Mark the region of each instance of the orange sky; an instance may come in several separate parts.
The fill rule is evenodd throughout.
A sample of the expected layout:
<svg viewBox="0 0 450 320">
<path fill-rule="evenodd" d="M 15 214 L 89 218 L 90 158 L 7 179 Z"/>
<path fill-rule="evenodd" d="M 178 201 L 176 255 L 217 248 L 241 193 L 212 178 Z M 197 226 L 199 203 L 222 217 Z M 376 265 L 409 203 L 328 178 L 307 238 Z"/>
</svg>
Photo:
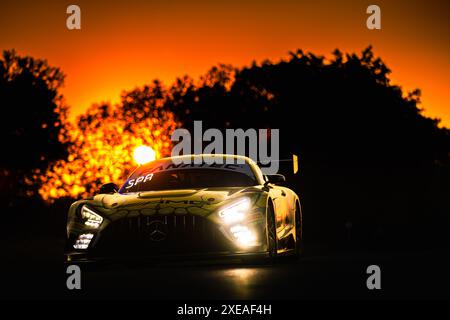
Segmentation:
<svg viewBox="0 0 450 320">
<path fill-rule="evenodd" d="M 267 58 L 275 60 L 286 57 L 288 52 L 299 48 L 327 56 L 333 49 L 359 52 L 369 44 L 373 45 L 376 54 L 381 56 L 391 69 L 393 82 L 409 90 L 420 87 L 425 114 L 442 119 L 442 124 L 450 128 L 450 93 L 447 89 L 450 75 L 450 27 L 450 1 L 444 1 L 326 1 L 322 0 L 306 1 L 229 0 L 225 1 L 139 1 L 133 0 L 111 1 L 28 1 L 18 0 L 0 3 L 0 49 L 15 48 L 19 53 L 47 59 L 51 65 L 59 66 L 67 76 L 64 91 L 72 116 L 80 113 L 94 102 L 108 101 L 117 102 L 121 92 L 148 83 L 156 77 L 168 84 L 178 76 L 187 74 L 196 78 L 216 63 L 230 63 L 236 66 L 249 65 L 253 60 L 260 61 Z M 369 4 L 378 4 L 382 11 L 382 31 L 370 31 L 365 27 L 366 9 Z M 65 28 L 66 8 L 70 4 L 78 4 L 82 11 L 82 30 L 70 31 Z"/>
</svg>

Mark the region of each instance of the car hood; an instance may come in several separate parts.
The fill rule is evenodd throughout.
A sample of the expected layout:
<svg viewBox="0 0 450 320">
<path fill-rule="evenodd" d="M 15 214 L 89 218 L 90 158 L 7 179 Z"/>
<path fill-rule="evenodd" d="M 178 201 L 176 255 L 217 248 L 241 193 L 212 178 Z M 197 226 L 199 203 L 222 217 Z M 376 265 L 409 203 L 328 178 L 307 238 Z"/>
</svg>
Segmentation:
<svg viewBox="0 0 450 320">
<path fill-rule="evenodd" d="M 229 188 L 214 188 L 192 189 L 175 190 L 153 191 L 125 194 L 100 194 L 95 196 L 89 204 L 102 213 L 102 215 L 113 220 L 126 216 L 131 217 L 141 215 L 166 214 L 190 214 L 206 216 L 229 203 L 231 203 L 244 196 L 249 197 L 255 206 L 263 193 L 262 187 L 231 187 Z"/>
</svg>

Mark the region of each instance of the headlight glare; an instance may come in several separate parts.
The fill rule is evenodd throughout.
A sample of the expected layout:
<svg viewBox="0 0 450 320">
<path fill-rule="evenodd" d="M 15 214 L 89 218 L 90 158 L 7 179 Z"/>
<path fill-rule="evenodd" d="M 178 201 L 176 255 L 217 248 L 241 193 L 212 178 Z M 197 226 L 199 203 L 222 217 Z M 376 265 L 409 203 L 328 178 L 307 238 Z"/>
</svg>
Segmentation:
<svg viewBox="0 0 450 320">
<path fill-rule="evenodd" d="M 256 238 L 255 234 L 246 226 L 240 225 L 236 225 L 232 227 L 231 226 L 230 230 L 233 235 L 238 243 L 242 246 L 245 247 L 250 246 L 255 244 Z"/>
<path fill-rule="evenodd" d="M 219 212 L 219 216 L 223 219 L 226 224 L 229 224 L 237 222 L 244 220 L 245 217 L 251 207 L 251 204 L 249 199 L 248 198 L 244 198 L 240 200 L 225 208 L 220 211 Z"/>
</svg>

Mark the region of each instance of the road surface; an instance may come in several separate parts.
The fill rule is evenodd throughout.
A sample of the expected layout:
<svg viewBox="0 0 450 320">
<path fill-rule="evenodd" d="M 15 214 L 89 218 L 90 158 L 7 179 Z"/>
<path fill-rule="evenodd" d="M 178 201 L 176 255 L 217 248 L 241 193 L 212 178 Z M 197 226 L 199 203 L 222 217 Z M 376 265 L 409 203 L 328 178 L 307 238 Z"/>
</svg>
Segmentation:
<svg viewBox="0 0 450 320">
<path fill-rule="evenodd" d="M 205 299 L 349 299 L 450 299 L 450 275 L 449 271 L 450 262 L 445 252 L 400 253 L 347 253 L 322 255 L 308 255 L 297 261 L 283 260 L 271 265 L 244 265 L 231 261 L 224 263 L 169 263 L 124 265 L 120 264 L 110 265 L 96 269 L 82 267 L 81 290 L 67 290 L 66 285 L 67 275 L 63 266 L 56 261 L 36 260 L 21 261 L 17 260 L 4 261 L 1 266 L 2 284 L 0 291 L 2 299 L 101 299 L 110 298 L 133 299 L 176 299 L 180 300 Z M 381 290 L 369 290 L 366 285 L 366 281 L 369 276 L 366 272 L 369 265 L 379 265 L 381 272 Z"/>
</svg>

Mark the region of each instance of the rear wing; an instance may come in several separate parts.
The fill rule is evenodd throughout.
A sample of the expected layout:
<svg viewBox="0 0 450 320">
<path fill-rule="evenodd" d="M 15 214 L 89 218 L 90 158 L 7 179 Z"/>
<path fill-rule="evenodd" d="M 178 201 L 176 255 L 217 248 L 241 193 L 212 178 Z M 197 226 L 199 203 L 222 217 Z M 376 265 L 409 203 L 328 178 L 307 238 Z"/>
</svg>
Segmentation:
<svg viewBox="0 0 450 320">
<path fill-rule="evenodd" d="M 296 154 L 292 154 L 292 158 L 291 159 L 287 159 L 269 160 L 271 161 L 284 162 L 288 162 L 286 163 L 292 162 L 292 170 L 293 174 L 297 174 L 299 171 L 299 164 L 298 162 L 299 158 Z M 258 161 L 258 165 L 263 165 L 268 163 L 266 162 L 262 162 Z"/>
</svg>

